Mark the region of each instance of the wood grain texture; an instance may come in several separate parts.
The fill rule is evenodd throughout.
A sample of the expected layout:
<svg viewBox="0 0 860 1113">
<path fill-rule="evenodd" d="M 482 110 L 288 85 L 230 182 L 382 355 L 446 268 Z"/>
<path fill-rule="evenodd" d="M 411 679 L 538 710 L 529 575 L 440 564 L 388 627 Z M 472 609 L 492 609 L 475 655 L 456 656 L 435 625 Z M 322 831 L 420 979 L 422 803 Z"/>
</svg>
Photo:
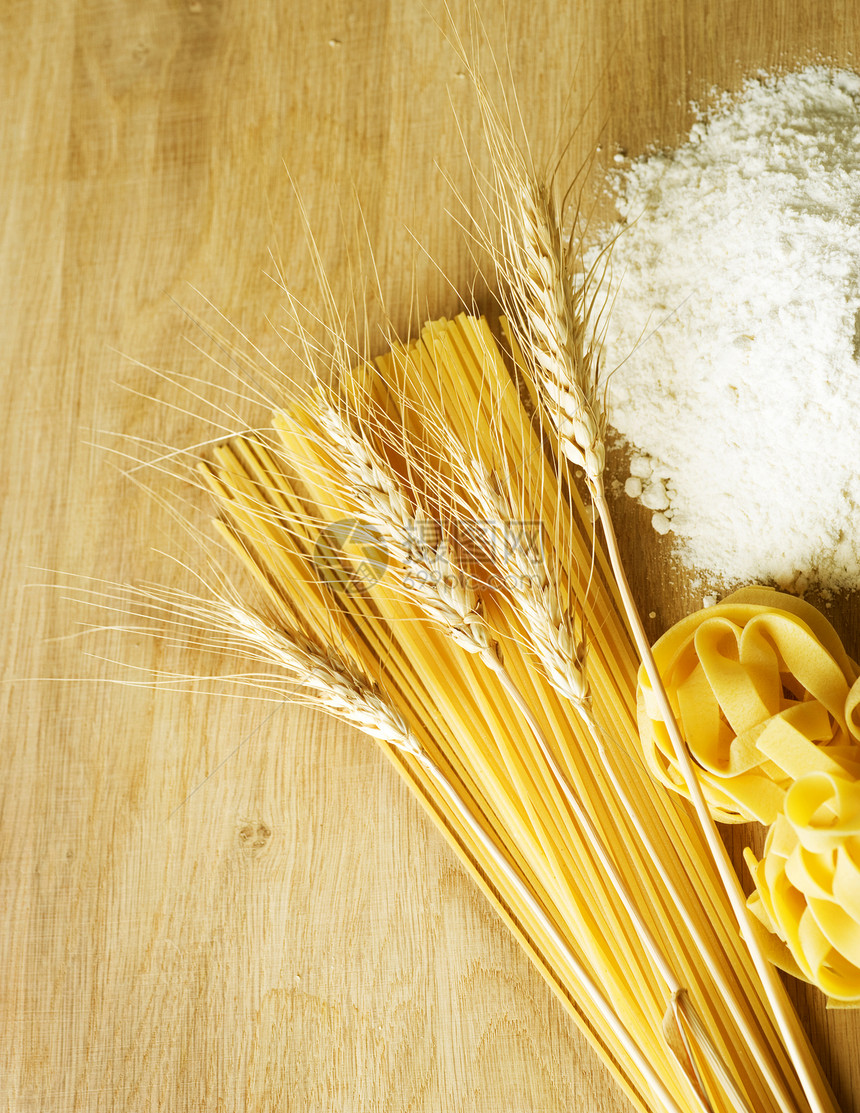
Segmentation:
<svg viewBox="0 0 860 1113">
<path fill-rule="evenodd" d="M 413 285 L 431 314 L 450 312 L 473 275 L 469 252 L 445 210 L 452 200 L 434 161 L 472 196 L 453 106 L 476 163 L 482 165 L 472 92 L 439 28 L 442 4 L 180 0 L 76 0 L 65 5 L 7 0 L 0 12 L 0 246 L 0 357 L 3 363 L 2 549 L 5 629 L 3 845 L 0 881 L 3 1098 L 8 1111 L 289 1110 L 611 1113 L 627 1105 L 388 766 L 369 744 L 309 713 L 101 684 L 117 667 L 84 655 L 88 640 L 64 640 L 83 616 L 61 593 L 32 587 L 57 569 L 118 580 L 178 576 L 154 546 L 177 552 L 183 538 L 168 512 L 117 473 L 105 453 L 87 447 L 100 430 L 188 445 L 218 434 L 218 427 L 121 389 L 174 397 L 142 364 L 205 376 L 213 372 L 194 346 L 201 334 L 183 315 L 194 284 L 271 355 L 286 360 L 265 319 L 278 313 L 279 294 L 265 275 L 268 247 L 276 241 L 295 291 L 310 296 L 312 277 L 285 163 L 302 197 L 337 292 L 347 292 L 345 237 L 359 196 L 395 326 L 408 322 Z M 634 152 L 680 139 L 690 119 L 688 101 L 756 70 L 824 57 L 849 65 L 860 47 L 857 2 L 510 1 L 506 15 L 511 73 L 539 154 L 583 116 L 574 162 L 596 142 Z M 631 513 L 625 531 L 655 635 L 692 603 L 691 582 Z M 860 1108 L 860 1023 L 848 1013 L 826 1016 L 815 993 L 801 989 L 802 1008 L 846 1110 Z M 132 637 L 123 652 L 142 666 L 196 667 Z M 487 3 L 488 37 L 503 51 L 505 18 Z M 457 2 L 453 16 L 464 27 L 466 4 Z"/>
</svg>

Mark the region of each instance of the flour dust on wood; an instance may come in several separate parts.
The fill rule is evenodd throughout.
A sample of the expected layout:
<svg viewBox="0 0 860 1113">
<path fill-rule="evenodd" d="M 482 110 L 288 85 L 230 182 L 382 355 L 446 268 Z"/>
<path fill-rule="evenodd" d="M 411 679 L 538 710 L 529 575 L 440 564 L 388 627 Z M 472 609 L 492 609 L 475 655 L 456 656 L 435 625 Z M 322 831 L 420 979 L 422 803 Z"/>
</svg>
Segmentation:
<svg viewBox="0 0 860 1113">
<path fill-rule="evenodd" d="M 612 179 L 623 230 L 612 253 L 610 283 L 614 301 L 606 338 L 605 367 L 610 368 L 610 422 L 634 450 L 626 492 L 650 510 L 653 527 L 673 533 L 688 565 L 733 580 L 773 580 L 783 586 L 860 587 L 860 76 L 815 66 L 791 75 L 749 81 L 738 98 L 723 97 L 698 120 L 684 146 L 625 165 L 620 158 Z"/>
</svg>

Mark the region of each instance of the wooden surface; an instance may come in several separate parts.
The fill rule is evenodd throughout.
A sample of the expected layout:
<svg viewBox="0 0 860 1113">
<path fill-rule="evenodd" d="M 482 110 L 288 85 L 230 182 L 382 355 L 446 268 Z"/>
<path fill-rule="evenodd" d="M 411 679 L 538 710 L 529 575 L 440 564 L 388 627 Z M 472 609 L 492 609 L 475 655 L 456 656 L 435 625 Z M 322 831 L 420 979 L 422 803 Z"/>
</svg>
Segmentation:
<svg viewBox="0 0 860 1113">
<path fill-rule="evenodd" d="M 407 225 L 456 285 L 465 290 L 473 270 L 464 241 L 444 212 L 451 199 L 434 161 L 471 195 L 453 104 L 476 163 L 482 164 L 472 92 L 439 28 L 445 9 L 434 1 L 279 3 L 6 0 L 0 11 L 0 199 L 0 351 L 4 370 L 2 535 L 5 649 L 0 958 L 3 1108 L 13 1111 L 132 1110 L 474 1111 L 479 1113 L 610 1113 L 626 1104 L 373 746 L 310 714 L 97 683 L 118 669 L 83 653 L 105 644 L 67 638 L 83 614 L 61 594 L 29 585 L 56 579 L 48 568 L 112 579 L 175 579 L 176 571 L 152 546 L 177 551 L 182 539 L 166 511 L 118 473 L 107 455 L 88 446 L 100 430 L 190 444 L 219 431 L 122 389 L 169 395 L 141 363 L 211 378 L 214 369 L 184 337 L 201 338 L 180 307 L 201 308 L 190 282 L 290 369 L 265 320 L 278 310 L 279 295 L 265 275 L 268 247 L 277 242 L 297 293 L 310 292 L 311 275 L 285 162 L 307 206 L 326 268 L 345 292 L 344 232 L 360 199 L 395 324 L 406 323 L 413 281 L 434 316 L 457 307 L 451 288 L 405 230 Z M 848 65 L 857 54 L 860 5 L 855 2 L 508 1 L 510 68 L 539 154 L 584 117 L 575 159 L 599 140 L 607 153 L 675 142 L 689 123 L 688 101 L 758 69 L 827 57 Z M 689 584 L 633 517 L 627 532 L 645 611 L 655 610 L 654 633 L 696 601 Z M 825 1015 L 815 994 L 801 990 L 803 1009 L 846 1110 L 860 1107 L 860 1019 Z M 130 637 L 123 653 L 143 665 L 196 668 Z M 485 13 L 490 41 L 504 55 L 503 20 L 490 2 Z"/>
</svg>

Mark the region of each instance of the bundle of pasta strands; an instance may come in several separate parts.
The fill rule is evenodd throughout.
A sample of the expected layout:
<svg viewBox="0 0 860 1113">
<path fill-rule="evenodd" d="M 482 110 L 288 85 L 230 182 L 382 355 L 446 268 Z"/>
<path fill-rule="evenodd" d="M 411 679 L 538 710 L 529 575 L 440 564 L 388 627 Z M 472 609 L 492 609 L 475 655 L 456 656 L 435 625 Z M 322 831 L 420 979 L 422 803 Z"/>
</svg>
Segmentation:
<svg viewBox="0 0 860 1113">
<path fill-rule="evenodd" d="M 606 559 L 594 546 L 590 517 L 575 491 L 559 488 L 558 467 L 484 323 L 465 316 L 428 325 L 416 343 L 397 346 L 376 365 L 342 357 L 338 385 L 303 397 L 274 415 L 273 433 L 224 444 L 202 470 L 223 511 L 218 527 L 252 576 L 263 602 L 247 621 L 314 646 L 324 665 L 308 671 L 303 696 L 376 736 L 636 1106 L 643 1110 L 804 1110 L 807 1106 L 703 841 L 683 803 L 665 793 L 636 761 L 635 658 Z M 334 661 L 349 680 L 327 703 L 319 694 Z M 539 544 L 510 543 L 510 529 L 527 526 Z M 365 692 L 360 715 L 344 693 Z M 367 726 L 368 706 L 385 711 Z"/>
</svg>

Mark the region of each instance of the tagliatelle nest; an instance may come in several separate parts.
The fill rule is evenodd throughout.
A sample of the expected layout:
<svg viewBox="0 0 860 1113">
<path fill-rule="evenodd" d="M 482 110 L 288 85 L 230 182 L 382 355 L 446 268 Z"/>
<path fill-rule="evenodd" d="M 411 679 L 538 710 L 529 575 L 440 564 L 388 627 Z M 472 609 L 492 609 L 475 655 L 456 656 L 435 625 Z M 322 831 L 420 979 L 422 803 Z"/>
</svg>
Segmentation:
<svg viewBox="0 0 860 1113">
<path fill-rule="evenodd" d="M 814 772 L 800 777 L 787 792 L 783 811 L 769 831 L 761 862 L 747 849 L 745 856 L 758 888 L 750 900 L 750 908 L 771 934 L 772 960 L 793 975 L 819 986 L 834 1004 L 860 1006 L 860 782 L 833 774 Z"/>
<path fill-rule="evenodd" d="M 860 734 L 856 718 L 858 668 L 845 652 L 835 631 L 819 612 L 801 600 L 765 588 L 751 588 L 734 593 L 720 605 L 693 614 L 669 630 L 654 646 L 655 658 L 714 818 L 730 824 L 754 820 L 770 826 L 781 812 L 787 791 L 798 778 L 808 773 L 860 776 Z M 637 703 L 641 742 L 650 767 L 661 782 L 683 795 L 687 794 L 664 723 L 655 702 L 647 675 L 641 670 Z"/>
</svg>

